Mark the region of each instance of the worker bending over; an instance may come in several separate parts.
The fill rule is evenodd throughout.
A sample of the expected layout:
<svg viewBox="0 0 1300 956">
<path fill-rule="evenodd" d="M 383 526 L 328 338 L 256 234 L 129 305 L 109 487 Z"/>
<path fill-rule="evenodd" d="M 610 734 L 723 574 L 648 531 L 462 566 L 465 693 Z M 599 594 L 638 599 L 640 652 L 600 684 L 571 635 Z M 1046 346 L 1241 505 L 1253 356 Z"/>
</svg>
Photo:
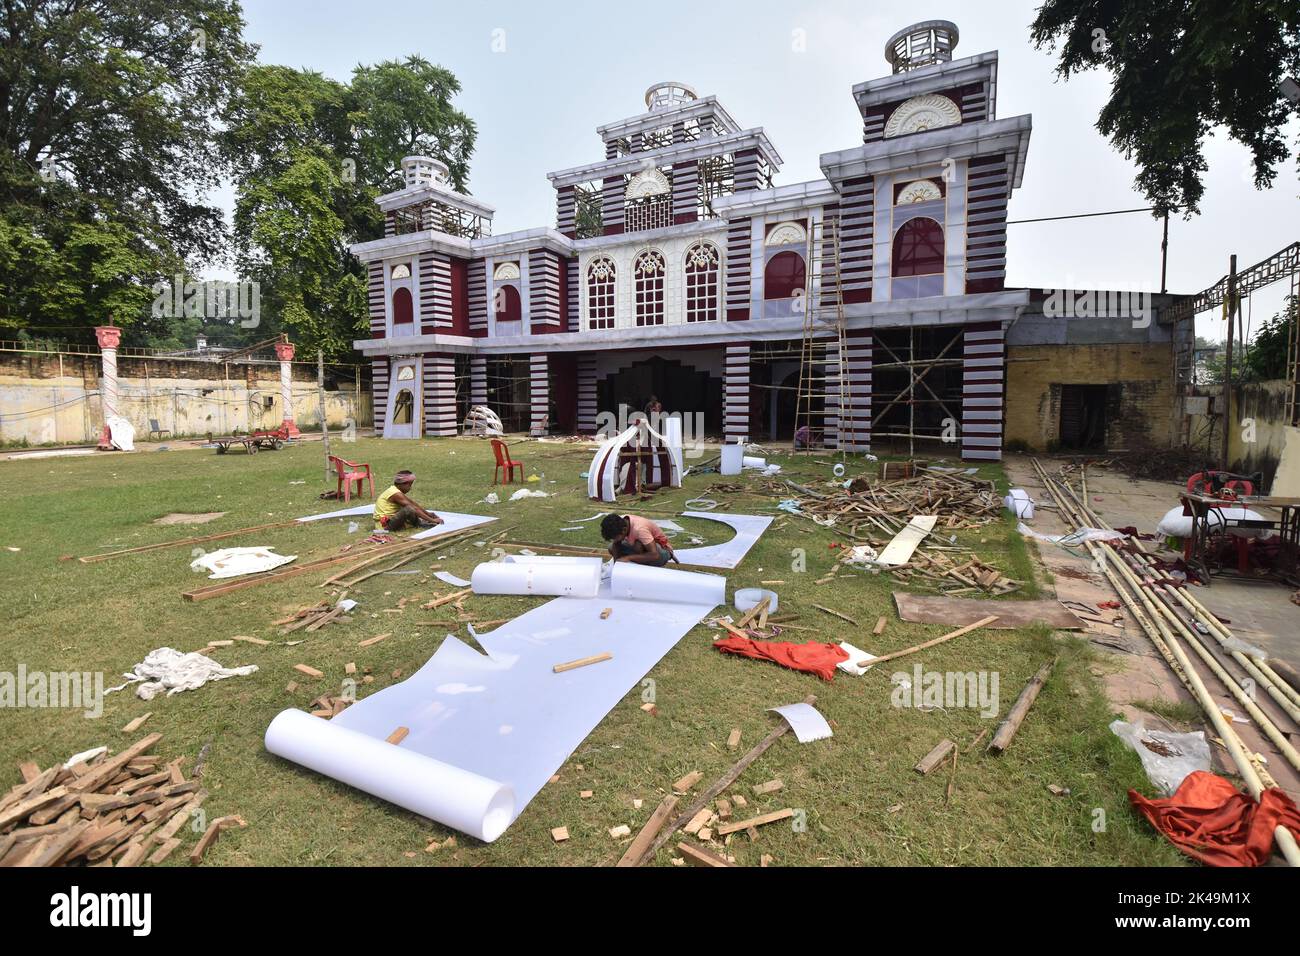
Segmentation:
<svg viewBox="0 0 1300 956">
<path fill-rule="evenodd" d="M 609 542 L 609 554 L 617 561 L 624 560 L 636 563 L 662 567 L 670 560 L 677 560 L 668 539 L 658 525 L 648 519 L 633 515 L 620 515 L 611 513 L 602 518 L 601 527 L 602 538 Z"/>
<path fill-rule="evenodd" d="M 409 496 L 415 480 L 414 474 L 408 470 L 401 470 L 395 476 L 393 482 L 377 499 L 374 512 L 376 530 L 392 532 L 411 527 L 427 528 L 442 524 L 443 520 L 436 515 L 426 510 Z"/>
</svg>

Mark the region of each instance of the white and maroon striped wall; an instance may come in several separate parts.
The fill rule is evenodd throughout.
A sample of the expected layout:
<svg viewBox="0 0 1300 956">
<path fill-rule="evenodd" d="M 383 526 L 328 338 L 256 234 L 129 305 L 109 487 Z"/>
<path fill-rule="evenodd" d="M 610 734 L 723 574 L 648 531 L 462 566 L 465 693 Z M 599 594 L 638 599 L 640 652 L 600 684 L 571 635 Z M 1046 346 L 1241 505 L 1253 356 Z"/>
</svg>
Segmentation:
<svg viewBox="0 0 1300 956">
<path fill-rule="evenodd" d="M 839 424 L 842 450 L 853 452 L 869 452 L 871 447 L 873 335 L 869 329 L 847 331 L 845 344 L 847 367 L 840 386 L 845 389 L 844 414 Z"/>
<path fill-rule="evenodd" d="M 577 431 L 581 434 L 594 434 L 596 430 L 597 408 L 597 359 L 594 354 L 585 353 L 577 355 L 576 363 L 577 385 Z"/>
<path fill-rule="evenodd" d="M 530 435 L 535 436 L 545 435 L 548 430 L 549 402 L 549 365 L 547 353 L 532 353 L 530 357 Z"/>
<path fill-rule="evenodd" d="M 725 349 L 724 382 L 724 438 L 727 442 L 748 441 L 750 426 L 750 344 L 728 344 Z"/>
<path fill-rule="evenodd" d="M 419 279 L 420 289 L 419 308 L 420 326 L 423 334 L 433 334 L 439 330 L 451 328 L 453 324 L 450 256 L 444 253 L 426 252 L 419 255 Z"/>
<path fill-rule="evenodd" d="M 968 324 L 964 331 L 961 443 L 963 459 L 1001 460 L 1004 405 L 1005 342 L 1002 322 Z"/>
<path fill-rule="evenodd" d="M 444 354 L 423 355 L 422 364 L 422 377 L 424 432 L 426 436 L 443 437 L 455 436 L 457 432 L 456 405 L 455 356 Z"/>
</svg>

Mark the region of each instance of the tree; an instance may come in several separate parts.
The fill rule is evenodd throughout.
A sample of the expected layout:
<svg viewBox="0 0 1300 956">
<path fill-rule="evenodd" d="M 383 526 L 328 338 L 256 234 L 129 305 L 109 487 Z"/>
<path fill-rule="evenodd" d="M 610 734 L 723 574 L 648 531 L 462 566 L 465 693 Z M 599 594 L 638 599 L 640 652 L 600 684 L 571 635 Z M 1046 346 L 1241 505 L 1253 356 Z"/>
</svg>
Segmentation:
<svg viewBox="0 0 1300 956">
<path fill-rule="evenodd" d="M 212 155 L 216 117 L 254 48 L 243 42 L 240 9 L 235 0 L 134 0 L 130 4 L 97 0 L 0 0 L 0 196 L 0 328 L 56 331 L 86 342 L 90 326 L 108 321 L 130 326 L 148 314 L 152 283 L 174 271 L 210 261 L 224 247 L 222 213 L 202 200 L 224 171 Z"/>
<path fill-rule="evenodd" d="M 1297 310 L 1298 303 L 1296 297 L 1288 296 L 1284 309 L 1264 322 L 1251 341 L 1244 360 L 1240 375 L 1244 381 L 1263 381 L 1286 378 L 1287 374 L 1287 349 L 1296 330 Z"/>
<path fill-rule="evenodd" d="M 1111 94 L 1095 125 L 1138 169 L 1136 184 L 1160 215 L 1181 206 L 1188 217 L 1199 209 L 1206 167 L 1201 146 L 1211 129 L 1220 126 L 1252 152 L 1254 183 L 1261 190 L 1275 182 L 1277 165 L 1289 155 L 1281 127 L 1298 109 L 1282 92 L 1279 80 L 1300 75 L 1300 6 L 1292 0 L 1251 0 L 1245 3 L 1216 0 L 1044 0 L 1030 31 L 1035 46 L 1061 50 L 1056 71 L 1063 79 L 1090 68 L 1105 68 L 1112 76 Z"/>
<path fill-rule="evenodd" d="M 460 87 L 451 72 L 415 57 L 356 68 L 350 85 L 314 73 L 276 66 L 253 66 L 245 72 L 239 93 L 226 112 L 222 151 L 236 171 L 235 244 L 240 272 L 261 282 L 263 307 L 272 321 L 294 329 L 298 341 L 308 351 L 323 349 L 329 357 L 349 356 L 353 339 L 367 335 L 366 274 L 348 251 L 349 244 L 383 237 L 383 217 L 374 202 L 376 196 L 402 188 L 400 161 L 407 154 L 431 155 L 447 164 L 452 184 L 463 192 L 476 132 L 473 122 L 449 103 Z"/>
</svg>

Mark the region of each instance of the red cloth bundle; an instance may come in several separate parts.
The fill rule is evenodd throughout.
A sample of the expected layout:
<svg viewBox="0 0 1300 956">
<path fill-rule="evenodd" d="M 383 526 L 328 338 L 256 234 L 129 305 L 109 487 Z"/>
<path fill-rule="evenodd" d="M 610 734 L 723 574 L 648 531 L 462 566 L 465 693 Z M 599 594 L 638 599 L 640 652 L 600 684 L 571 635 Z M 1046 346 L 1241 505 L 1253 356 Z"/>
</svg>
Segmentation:
<svg viewBox="0 0 1300 956">
<path fill-rule="evenodd" d="M 756 659 L 771 661 L 791 669 L 812 673 L 827 681 L 833 680 L 836 664 L 848 659 L 849 655 L 836 644 L 815 642 L 798 644 L 788 642 L 760 641 L 731 635 L 714 643 L 715 648 L 725 653 L 736 654 Z"/>
</svg>

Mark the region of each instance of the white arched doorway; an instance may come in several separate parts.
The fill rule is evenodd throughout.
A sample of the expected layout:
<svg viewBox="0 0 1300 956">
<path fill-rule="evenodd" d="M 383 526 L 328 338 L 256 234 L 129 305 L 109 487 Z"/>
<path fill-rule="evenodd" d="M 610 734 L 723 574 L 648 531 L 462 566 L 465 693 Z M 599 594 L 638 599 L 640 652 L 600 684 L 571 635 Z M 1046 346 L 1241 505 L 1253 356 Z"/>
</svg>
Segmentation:
<svg viewBox="0 0 1300 956">
<path fill-rule="evenodd" d="M 419 359 L 394 359 L 391 367 L 387 414 L 384 433 L 385 438 L 415 439 L 421 436 L 422 403 Z"/>
</svg>

